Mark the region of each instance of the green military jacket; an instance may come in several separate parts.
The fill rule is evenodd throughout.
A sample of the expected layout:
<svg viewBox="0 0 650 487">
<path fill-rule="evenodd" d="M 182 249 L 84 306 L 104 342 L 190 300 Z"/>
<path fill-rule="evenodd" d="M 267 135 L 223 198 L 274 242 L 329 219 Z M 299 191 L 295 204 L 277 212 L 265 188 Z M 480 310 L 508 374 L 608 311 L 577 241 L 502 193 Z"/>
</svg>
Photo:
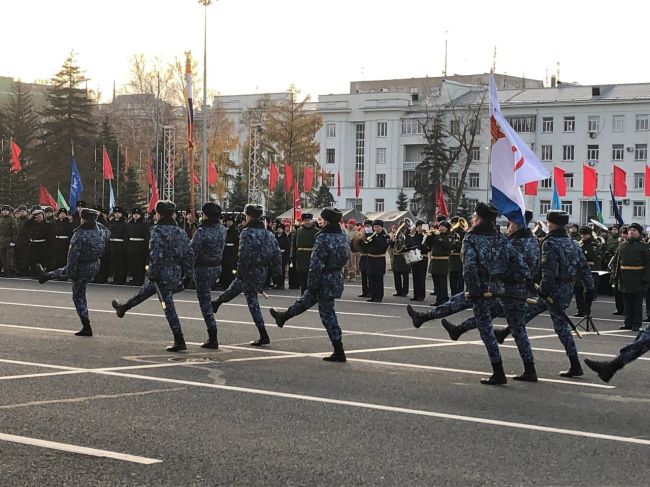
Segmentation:
<svg viewBox="0 0 650 487">
<path fill-rule="evenodd" d="M 619 286 L 619 290 L 624 293 L 645 293 L 647 288 L 650 283 L 650 247 L 641 239 L 628 239 L 619 246 L 616 257 L 617 266 L 616 270 Z"/>
<path fill-rule="evenodd" d="M 429 273 L 432 275 L 447 275 L 449 272 L 449 258 L 452 246 L 452 238 L 448 231 L 447 233 L 434 234 L 428 235 L 425 241 L 425 246 L 430 249 L 430 256 Z"/>
<path fill-rule="evenodd" d="M 600 270 L 600 247 L 598 243 L 592 237 L 586 240 L 581 240 L 578 245 L 579 245 L 591 270 L 596 271 Z M 575 287 L 583 287 L 582 281 L 579 277 L 575 281 Z"/>
<path fill-rule="evenodd" d="M 308 272 L 312 252 L 315 241 L 316 235 L 319 231 L 318 227 L 315 225 L 310 228 L 301 227 L 297 230 L 294 242 L 294 253 L 297 272 Z"/>
<path fill-rule="evenodd" d="M 0 248 L 8 247 L 11 242 L 15 243 L 17 238 L 18 228 L 16 220 L 13 216 L 10 215 L 6 216 L 0 216 Z"/>
</svg>

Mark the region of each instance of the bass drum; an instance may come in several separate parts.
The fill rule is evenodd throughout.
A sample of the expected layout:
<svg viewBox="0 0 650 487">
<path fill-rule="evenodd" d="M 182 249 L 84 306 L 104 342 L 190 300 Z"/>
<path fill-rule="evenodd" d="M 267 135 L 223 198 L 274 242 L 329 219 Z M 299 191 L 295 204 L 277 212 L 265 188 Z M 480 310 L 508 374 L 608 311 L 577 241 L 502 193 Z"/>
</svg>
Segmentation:
<svg viewBox="0 0 650 487">
<path fill-rule="evenodd" d="M 405 253 L 404 256 L 406 263 L 410 265 L 419 262 L 423 260 L 423 257 L 421 252 L 420 249 L 412 249 Z"/>
</svg>

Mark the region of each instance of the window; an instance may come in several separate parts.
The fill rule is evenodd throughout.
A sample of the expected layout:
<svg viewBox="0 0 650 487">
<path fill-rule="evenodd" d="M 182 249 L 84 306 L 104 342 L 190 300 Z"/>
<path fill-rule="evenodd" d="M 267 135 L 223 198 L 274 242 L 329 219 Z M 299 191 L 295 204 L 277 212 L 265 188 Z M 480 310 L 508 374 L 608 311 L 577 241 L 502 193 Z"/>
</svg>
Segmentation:
<svg viewBox="0 0 650 487">
<path fill-rule="evenodd" d="M 610 200 L 610 217 L 614 217 L 615 215 L 614 210 L 614 206 L 612 202 Z M 617 201 L 617 203 L 619 214 L 622 213 L 622 201 Z"/>
<path fill-rule="evenodd" d="M 385 188 L 386 176 L 385 174 L 376 174 L 376 187 L 379 188 Z"/>
<path fill-rule="evenodd" d="M 641 114 L 643 115 L 637 115 L 636 118 L 636 131 L 648 131 L 650 128 L 650 115 L 646 114 Z"/>
<path fill-rule="evenodd" d="M 450 131 L 451 135 L 459 135 L 460 133 L 460 121 L 458 120 L 451 120 L 450 123 Z"/>
<path fill-rule="evenodd" d="M 385 211 L 384 208 L 384 200 L 383 198 L 381 199 L 375 199 L 375 211 L 377 212 L 381 212 Z"/>
<path fill-rule="evenodd" d="M 402 119 L 401 123 L 402 129 L 401 131 L 402 135 L 418 135 L 423 133 L 423 129 L 421 124 L 418 119 L 412 118 L 407 119 Z"/>
<path fill-rule="evenodd" d="M 377 127 L 377 137 L 387 137 L 388 123 L 384 121 L 385 122 L 378 122 Z"/>
<path fill-rule="evenodd" d="M 561 203 L 561 210 L 566 212 L 570 215 L 572 215 L 572 201 L 568 200 L 562 200 Z"/>
<path fill-rule="evenodd" d="M 589 116 L 588 119 L 588 132 L 598 132 L 599 130 L 599 116 Z"/>
<path fill-rule="evenodd" d="M 543 133 L 552 133 L 553 131 L 554 124 L 553 123 L 553 117 L 543 117 L 542 132 Z"/>
<path fill-rule="evenodd" d="M 481 148 L 479 147 L 472 147 L 471 151 L 472 161 L 480 161 L 481 153 Z"/>
<path fill-rule="evenodd" d="M 479 188 L 480 178 L 480 177 L 479 173 L 469 173 L 469 187 L 472 188 Z"/>
<path fill-rule="evenodd" d="M 411 213 L 412 214 L 417 216 L 419 214 L 420 210 L 420 206 L 418 203 L 411 201 L 410 200 L 409 206 L 409 210 Z"/>
<path fill-rule="evenodd" d="M 377 152 L 376 163 L 379 164 L 385 164 L 386 160 L 386 148 L 377 148 Z"/>
<path fill-rule="evenodd" d="M 624 115 L 614 115 L 612 121 L 612 131 L 615 132 L 623 132 L 624 128 Z"/>
<path fill-rule="evenodd" d="M 573 116 L 565 116 L 564 119 L 564 132 L 575 132 L 575 117 Z"/>
<path fill-rule="evenodd" d="M 478 199 L 474 198 L 466 198 L 465 200 L 467 205 L 466 209 L 471 213 L 473 213 L 475 208 L 478 203 Z"/>
<path fill-rule="evenodd" d="M 364 184 L 365 160 L 365 123 L 355 123 L 355 171 L 359 174 L 360 184 L 362 187 Z"/>
<path fill-rule="evenodd" d="M 336 125 L 333 123 L 329 123 L 326 125 L 327 131 L 327 138 L 335 138 L 336 136 Z"/>
<path fill-rule="evenodd" d="M 634 201 L 633 204 L 633 217 L 636 218 L 645 218 L 646 214 L 646 206 L 645 202 L 641 201 Z"/>
<path fill-rule="evenodd" d="M 327 173 L 326 176 L 326 183 L 329 188 L 330 188 L 334 187 L 335 183 L 335 175 L 333 174 Z"/>
<path fill-rule="evenodd" d="M 480 119 L 477 119 L 473 125 L 472 129 L 472 133 L 475 135 L 480 134 L 481 132 L 481 123 Z"/>
<path fill-rule="evenodd" d="M 574 177 L 573 173 L 565 173 L 564 176 L 567 188 L 573 188 L 574 184 Z"/>
<path fill-rule="evenodd" d="M 355 209 L 359 211 L 362 211 L 362 199 L 360 198 L 347 198 L 346 201 L 346 208 Z"/>
<path fill-rule="evenodd" d="M 552 188 L 552 178 L 548 178 L 541 181 L 541 188 L 548 189 Z"/>
<path fill-rule="evenodd" d="M 414 188 L 415 186 L 416 175 L 416 171 L 414 170 L 404 170 L 403 173 L 403 187 L 408 188 Z"/>
<path fill-rule="evenodd" d="M 624 145 L 622 144 L 613 144 L 612 147 L 612 160 L 617 161 L 622 161 L 624 157 Z"/>
<path fill-rule="evenodd" d="M 456 173 L 449 173 L 448 176 L 448 184 L 450 187 L 457 188 L 459 183 L 459 173 L 454 172 Z"/>
<path fill-rule="evenodd" d="M 634 189 L 644 189 L 645 187 L 645 177 L 644 173 L 634 173 Z"/>
<path fill-rule="evenodd" d="M 647 160 L 648 151 L 647 150 L 647 144 L 636 144 L 635 147 L 635 160 L 640 161 L 638 160 L 643 161 Z"/>
<path fill-rule="evenodd" d="M 461 150 L 461 146 L 457 146 L 453 147 L 449 147 L 448 151 L 450 159 L 453 161 L 459 158 Z"/>
<path fill-rule="evenodd" d="M 575 155 L 574 157 L 575 150 L 575 146 L 573 145 L 564 145 L 563 148 L 563 161 L 570 162 L 575 160 Z"/>
<path fill-rule="evenodd" d="M 524 133 L 535 132 L 536 128 L 536 115 L 520 115 L 518 116 L 510 116 L 506 118 L 509 123 L 514 130 L 519 133 Z"/>
<path fill-rule="evenodd" d="M 553 157 L 552 145 L 541 145 L 541 160 L 544 161 L 551 161 Z"/>
<path fill-rule="evenodd" d="M 540 205 L 539 214 L 542 215 L 546 215 L 550 209 L 551 205 L 551 201 L 549 200 L 540 200 Z"/>
<path fill-rule="evenodd" d="M 329 164 L 335 164 L 335 149 L 331 148 L 332 149 L 326 149 L 326 162 Z"/>
<path fill-rule="evenodd" d="M 587 160 L 597 161 L 599 158 L 599 146 L 597 145 L 588 145 L 587 148 Z"/>
</svg>

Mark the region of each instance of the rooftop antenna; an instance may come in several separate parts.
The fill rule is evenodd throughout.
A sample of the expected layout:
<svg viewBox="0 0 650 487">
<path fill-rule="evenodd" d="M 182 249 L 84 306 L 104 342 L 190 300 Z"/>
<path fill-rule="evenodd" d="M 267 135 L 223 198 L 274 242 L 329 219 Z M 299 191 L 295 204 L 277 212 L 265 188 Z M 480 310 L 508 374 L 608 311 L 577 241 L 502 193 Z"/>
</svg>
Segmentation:
<svg viewBox="0 0 650 487">
<path fill-rule="evenodd" d="M 558 84 L 559 84 L 560 78 L 560 62 L 558 61 L 556 65 L 556 70 L 557 68 L 556 75 Z"/>
<path fill-rule="evenodd" d="M 444 63 L 443 76 L 447 77 L 447 72 L 448 52 L 448 31 L 445 31 L 445 46 Z"/>
<path fill-rule="evenodd" d="M 493 58 L 492 67 L 491 69 L 494 74 L 496 71 L 496 61 L 497 51 L 497 47 L 495 44 L 493 52 Z"/>
</svg>

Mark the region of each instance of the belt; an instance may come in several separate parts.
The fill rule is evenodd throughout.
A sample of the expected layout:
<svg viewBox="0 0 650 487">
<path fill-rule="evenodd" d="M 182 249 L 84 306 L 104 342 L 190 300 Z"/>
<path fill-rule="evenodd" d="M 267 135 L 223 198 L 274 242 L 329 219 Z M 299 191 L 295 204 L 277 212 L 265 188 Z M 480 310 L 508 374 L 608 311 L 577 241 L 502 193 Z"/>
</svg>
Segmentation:
<svg viewBox="0 0 650 487">
<path fill-rule="evenodd" d="M 142 238 L 135 238 L 131 237 L 129 240 L 132 242 L 142 242 L 146 239 Z"/>
<path fill-rule="evenodd" d="M 433 260 L 448 260 L 449 258 L 449 256 L 431 256 L 430 259 Z"/>
<path fill-rule="evenodd" d="M 71 238 L 68 236 L 62 235 L 58 235 L 54 237 L 57 239 L 67 239 Z"/>
<path fill-rule="evenodd" d="M 228 247 L 231 247 L 235 245 L 234 243 L 226 243 L 227 248 Z"/>
<path fill-rule="evenodd" d="M 368 257 L 381 258 L 385 258 L 385 254 L 367 254 Z"/>
<path fill-rule="evenodd" d="M 308 251 L 313 251 L 313 247 L 309 247 L 311 248 L 297 248 L 297 250 Z"/>
<path fill-rule="evenodd" d="M 361 257 L 366 256 L 369 254 L 365 253 L 361 253 L 360 256 L 363 256 Z"/>
<path fill-rule="evenodd" d="M 113 242 L 124 242 L 124 239 L 116 238 L 110 238 L 110 241 Z"/>
<path fill-rule="evenodd" d="M 45 243 L 46 241 L 46 239 L 38 239 L 36 240 L 30 239 L 30 243 Z"/>
<path fill-rule="evenodd" d="M 623 270 L 644 270 L 645 268 L 645 266 L 620 266 L 620 269 Z"/>
</svg>

